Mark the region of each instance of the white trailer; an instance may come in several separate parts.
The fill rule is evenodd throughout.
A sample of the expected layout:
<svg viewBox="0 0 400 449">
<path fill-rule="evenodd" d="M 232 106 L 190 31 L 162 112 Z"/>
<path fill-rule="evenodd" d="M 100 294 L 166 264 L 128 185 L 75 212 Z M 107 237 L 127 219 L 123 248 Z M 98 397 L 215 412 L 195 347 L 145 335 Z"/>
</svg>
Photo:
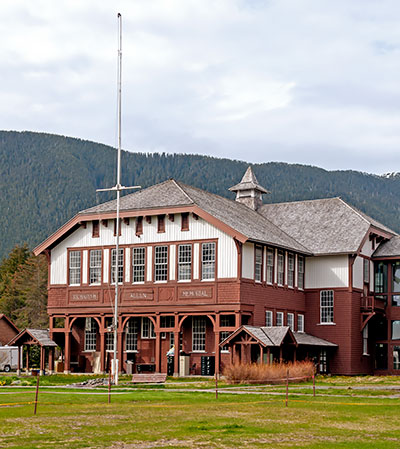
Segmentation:
<svg viewBox="0 0 400 449">
<path fill-rule="evenodd" d="M 10 372 L 12 370 L 17 370 L 18 366 L 18 346 L 0 346 L 0 371 Z"/>
</svg>

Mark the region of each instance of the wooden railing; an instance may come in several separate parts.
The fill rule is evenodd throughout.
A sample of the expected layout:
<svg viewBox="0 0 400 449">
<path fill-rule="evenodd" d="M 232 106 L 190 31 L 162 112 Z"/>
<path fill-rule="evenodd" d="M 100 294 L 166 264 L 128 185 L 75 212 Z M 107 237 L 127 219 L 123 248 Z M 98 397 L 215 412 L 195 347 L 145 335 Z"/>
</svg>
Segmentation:
<svg viewBox="0 0 400 449">
<path fill-rule="evenodd" d="M 362 296 L 361 299 L 361 310 L 364 311 L 384 311 L 385 309 L 385 304 L 384 300 L 377 298 L 373 296 Z"/>
</svg>

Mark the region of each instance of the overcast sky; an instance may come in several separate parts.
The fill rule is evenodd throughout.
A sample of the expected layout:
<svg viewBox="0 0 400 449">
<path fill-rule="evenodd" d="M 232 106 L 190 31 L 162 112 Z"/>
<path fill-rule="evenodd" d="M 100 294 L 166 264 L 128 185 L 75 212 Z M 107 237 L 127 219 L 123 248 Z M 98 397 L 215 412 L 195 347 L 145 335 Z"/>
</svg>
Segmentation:
<svg viewBox="0 0 400 449">
<path fill-rule="evenodd" d="M 115 0 L 0 0 L 0 129 L 42 131 L 87 139 L 116 146 L 116 128 L 117 11 L 123 16 L 123 148 L 134 151 L 180 153 L 197 153 L 256 162 L 280 161 L 315 165 L 330 169 L 352 169 L 374 173 L 400 171 L 400 1 L 395 0 Z"/>
</svg>

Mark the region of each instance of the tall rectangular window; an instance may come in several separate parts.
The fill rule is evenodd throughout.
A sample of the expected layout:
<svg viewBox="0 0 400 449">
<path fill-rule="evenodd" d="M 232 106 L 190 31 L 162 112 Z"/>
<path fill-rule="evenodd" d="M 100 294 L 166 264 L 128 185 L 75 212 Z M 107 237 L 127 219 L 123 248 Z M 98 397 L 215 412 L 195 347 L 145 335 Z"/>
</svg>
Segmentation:
<svg viewBox="0 0 400 449">
<path fill-rule="evenodd" d="M 126 327 L 125 342 L 125 350 L 128 352 L 132 352 L 137 351 L 138 329 L 138 324 L 137 319 L 133 318 L 131 318 L 128 322 Z"/>
<path fill-rule="evenodd" d="M 142 216 L 138 216 L 136 219 L 136 235 L 141 235 L 143 232 L 143 218 Z"/>
<path fill-rule="evenodd" d="M 277 282 L 280 286 L 284 285 L 284 253 L 280 251 L 278 253 L 278 277 Z"/>
<path fill-rule="evenodd" d="M 102 256 L 102 250 L 91 250 L 90 253 L 90 261 L 89 280 L 90 284 L 100 284 L 101 282 L 101 278 Z"/>
<path fill-rule="evenodd" d="M 274 281 L 274 252 L 272 249 L 268 249 L 267 252 L 267 283 L 272 284 Z"/>
<path fill-rule="evenodd" d="M 79 285 L 81 282 L 81 252 L 79 251 L 70 251 L 69 254 L 69 284 L 72 285 Z"/>
<path fill-rule="evenodd" d="M 304 315 L 302 314 L 298 314 L 297 319 L 297 331 L 300 332 L 304 332 Z"/>
<path fill-rule="evenodd" d="M 297 285 L 299 289 L 303 289 L 304 287 L 304 257 L 302 256 L 298 256 L 298 263 L 297 270 L 298 274 Z"/>
<path fill-rule="evenodd" d="M 276 326 L 283 326 L 284 324 L 283 325 L 284 317 L 284 313 L 282 312 L 277 312 L 276 317 Z"/>
<path fill-rule="evenodd" d="M 124 263 L 124 250 L 123 248 L 119 248 L 118 265 L 118 283 L 123 283 Z M 111 283 L 115 284 L 115 280 L 116 262 L 116 248 L 115 248 L 111 250 Z"/>
<path fill-rule="evenodd" d="M 195 316 L 192 320 L 192 351 L 205 351 L 206 331 L 206 321 L 205 317 Z"/>
<path fill-rule="evenodd" d="M 215 279 L 215 263 L 216 257 L 215 253 L 216 245 L 214 241 L 209 243 L 202 243 L 202 280 L 208 280 Z"/>
<path fill-rule="evenodd" d="M 288 313 L 287 316 L 287 324 L 292 331 L 294 331 L 294 314 L 292 313 Z"/>
<path fill-rule="evenodd" d="M 270 327 L 273 326 L 273 312 L 271 311 L 266 311 L 266 327 Z"/>
<path fill-rule="evenodd" d="M 388 267 L 387 263 L 383 262 L 375 262 L 375 293 L 387 293 L 388 289 L 388 278 L 387 274 L 388 270 Z"/>
<path fill-rule="evenodd" d="M 396 293 L 400 292 L 400 262 L 398 261 L 392 263 L 392 292 L 396 292 Z"/>
<path fill-rule="evenodd" d="M 157 218 L 157 232 L 160 233 L 164 233 L 165 231 L 165 215 L 158 215 Z"/>
<path fill-rule="evenodd" d="M 320 292 L 320 317 L 321 323 L 334 323 L 334 294 L 333 290 L 324 290 Z"/>
<path fill-rule="evenodd" d="M 92 237 L 95 238 L 99 237 L 99 230 L 100 228 L 99 224 L 99 220 L 93 220 L 92 223 Z"/>
<path fill-rule="evenodd" d="M 155 246 L 155 259 L 154 263 L 155 273 L 155 281 L 167 281 L 168 277 L 168 246 Z"/>
<path fill-rule="evenodd" d="M 368 259 L 364 258 L 363 259 L 363 278 L 364 284 L 369 284 L 370 280 L 370 272 L 369 267 L 370 269 L 370 263 Z"/>
<path fill-rule="evenodd" d="M 189 229 L 189 213 L 186 212 L 181 214 L 181 231 L 188 231 Z"/>
<path fill-rule="evenodd" d="M 398 370 L 400 369 L 400 346 L 393 346 L 393 369 Z"/>
<path fill-rule="evenodd" d="M 145 317 L 142 318 L 142 323 L 141 338 L 144 339 L 152 339 L 156 338 L 156 335 L 154 330 L 154 326 L 153 322 L 149 318 Z"/>
<path fill-rule="evenodd" d="M 97 335 L 97 330 L 96 321 L 92 318 L 86 318 L 85 323 L 85 339 L 84 350 L 87 351 L 96 351 Z"/>
<path fill-rule="evenodd" d="M 231 333 L 232 332 L 227 331 L 223 331 L 221 332 L 220 333 L 220 342 L 221 342 L 227 338 L 228 338 Z M 229 345 L 225 345 L 221 347 L 221 352 L 229 352 Z"/>
<path fill-rule="evenodd" d="M 255 280 L 259 282 L 263 281 L 262 280 L 262 270 L 263 262 L 262 264 L 263 255 L 263 251 L 262 247 L 256 246 L 255 249 Z"/>
<path fill-rule="evenodd" d="M 106 352 L 113 352 L 114 350 L 114 332 L 107 332 L 105 333 L 106 339 Z"/>
<path fill-rule="evenodd" d="M 368 352 L 368 323 L 367 323 L 364 328 L 362 333 L 363 341 L 363 355 L 369 355 Z"/>
<path fill-rule="evenodd" d="M 288 274 L 287 283 L 288 287 L 293 287 L 294 285 L 294 271 L 295 267 L 294 258 L 294 254 L 290 253 L 288 253 Z"/>
<path fill-rule="evenodd" d="M 192 268 L 192 245 L 188 244 L 183 244 L 178 246 L 178 281 L 187 280 L 191 280 Z"/>
<path fill-rule="evenodd" d="M 144 282 L 145 278 L 145 247 L 134 247 L 132 253 L 132 265 L 133 269 L 132 280 L 134 282 Z"/>
</svg>

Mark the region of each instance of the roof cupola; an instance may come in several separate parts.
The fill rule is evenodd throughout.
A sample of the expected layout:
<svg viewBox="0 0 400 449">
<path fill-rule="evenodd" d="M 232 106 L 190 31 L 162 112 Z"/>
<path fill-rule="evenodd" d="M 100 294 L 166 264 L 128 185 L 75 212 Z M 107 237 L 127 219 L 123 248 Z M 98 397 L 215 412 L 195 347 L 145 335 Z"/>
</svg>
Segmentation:
<svg viewBox="0 0 400 449">
<path fill-rule="evenodd" d="M 263 204 L 262 199 L 262 194 L 269 193 L 266 189 L 260 186 L 251 166 L 249 166 L 246 171 L 240 183 L 234 186 L 229 188 L 229 190 L 236 193 L 236 201 L 244 204 L 248 207 L 254 210 L 258 210 Z"/>
</svg>

